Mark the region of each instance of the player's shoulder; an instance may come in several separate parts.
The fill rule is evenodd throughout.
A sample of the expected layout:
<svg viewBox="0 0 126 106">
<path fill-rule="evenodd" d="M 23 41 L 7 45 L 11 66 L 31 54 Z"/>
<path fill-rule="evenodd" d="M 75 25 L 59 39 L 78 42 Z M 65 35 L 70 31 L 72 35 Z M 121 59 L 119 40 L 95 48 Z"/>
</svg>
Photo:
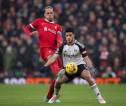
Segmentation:
<svg viewBox="0 0 126 106">
<path fill-rule="evenodd" d="M 54 24 L 58 27 L 56 28 L 62 28 L 62 26 L 60 24 L 56 23 Z"/>
<path fill-rule="evenodd" d="M 42 18 L 36 18 L 35 21 L 38 22 L 43 22 L 45 20 Z"/>
<path fill-rule="evenodd" d="M 56 23 L 56 25 L 59 27 L 63 27 L 61 25 Z"/>
<path fill-rule="evenodd" d="M 82 48 L 85 48 L 85 45 L 76 40 L 73 42 L 78 46 Z"/>
</svg>

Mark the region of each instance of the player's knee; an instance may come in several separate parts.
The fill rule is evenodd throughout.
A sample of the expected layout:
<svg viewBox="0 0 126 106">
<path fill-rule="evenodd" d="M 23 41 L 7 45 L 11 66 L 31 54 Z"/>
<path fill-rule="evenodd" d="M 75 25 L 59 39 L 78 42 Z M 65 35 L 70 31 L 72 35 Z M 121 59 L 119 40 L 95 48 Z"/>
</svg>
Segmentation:
<svg viewBox="0 0 126 106">
<path fill-rule="evenodd" d="M 90 76 L 89 75 L 85 75 L 85 79 L 88 80 L 90 79 Z"/>
<path fill-rule="evenodd" d="M 87 74 L 84 74 L 84 77 L 86 80 L 90 80 L 91 79 L 91 75 L 89 73 L 85 73 Z"/>
</svg>

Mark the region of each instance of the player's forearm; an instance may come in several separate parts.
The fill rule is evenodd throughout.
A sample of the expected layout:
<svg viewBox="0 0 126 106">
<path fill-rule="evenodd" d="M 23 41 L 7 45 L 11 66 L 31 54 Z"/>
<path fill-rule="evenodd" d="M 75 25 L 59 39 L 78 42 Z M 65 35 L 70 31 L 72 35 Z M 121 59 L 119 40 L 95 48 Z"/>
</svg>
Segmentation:
<svg viewBox="0 0 126 106">
<path fill-rule="evenodd" d="M 43 65 L 46 67 L 52 64 L 53 63 L 54 63 L 58 56 L 58 54 L 52 54 L 54 55 L 50 56 L 46 63 Z"/>
<path fill-rule="evenodd" d="M 63 43 L 62 33 L 62 29 L 63 28 L 59 27 L 57 33 L 57 48 L 61 47 Z"/>
<path fill-rule="evenodd" d="M 29 25 L 28 25 L 24 27 L 23 30 L 24 32 L 27 36 L 38 35 L 38 31 L 31 31 L 34 29 Z"/>
<path fill-rule="evenodd" d="M 84 56 L 84 60 L 89 68 L 93 67 L 93 64 L 91 60 L 87 55 L 85 58 Z"/>
<path fill-rule="evenodd" d="M 91 60 L 87 55 L 84 59 L 86 63 L 88 68 L 91 73 L 92 77 L 93 75 L 94 77 L 97 72 L 97 70 L 93 65 L 93 64 Z"/>
<path fill-rule="evenodd" d="M 61 36 L 59 35 L 58 34 L 57 41 L 57 48 L 61 47 L 63 43 L 63 40 Z"/>
</svg>

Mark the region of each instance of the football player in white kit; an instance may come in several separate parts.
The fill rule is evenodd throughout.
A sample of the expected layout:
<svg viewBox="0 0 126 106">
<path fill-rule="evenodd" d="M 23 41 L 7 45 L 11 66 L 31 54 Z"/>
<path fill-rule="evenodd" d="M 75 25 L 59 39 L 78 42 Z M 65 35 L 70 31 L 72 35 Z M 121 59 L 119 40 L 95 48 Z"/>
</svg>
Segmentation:
<svg viewBox="0 0 126 106">
<path fill-rule="evenodd" d="M 88 56 L 85 46 L 86 45 L 84 45 L 80 43 L 76 40 L 75 39 L 74 30 L 71 28 L 67 28 L 65 34 L 66 43 L 53 55 L 49 58 L 49 59 L 45 64 L 45 66 L 49 66 L 51 64 L 55 61 L 59 54 L 61 54 L 63 61 L 63 68 L 59 73 L 55 84 L 54 93 L 53 97 L 47 102 L 50 103 L 54 103 L 59 97 L 59 92 L 61 85 L 62 84 L 66 82 L 71 81 L 73 78 L 78 77 L 79 77 L 86 80 L 87 81 L 94 92 L 96 96 L 99 103 L 101 104 L 105 104 L 106 102 L 102 96 L 97 85 L 93 76 L 96 70 L 93 65 L 91 60 Z M 78 68 L 78 69 L 77 73 L 70 75 L 72 74 L 67 74 L 65 71 L 66 64 L 70 62 L 72 62 L 71 61 L 77 64 Z"/>
</svg>

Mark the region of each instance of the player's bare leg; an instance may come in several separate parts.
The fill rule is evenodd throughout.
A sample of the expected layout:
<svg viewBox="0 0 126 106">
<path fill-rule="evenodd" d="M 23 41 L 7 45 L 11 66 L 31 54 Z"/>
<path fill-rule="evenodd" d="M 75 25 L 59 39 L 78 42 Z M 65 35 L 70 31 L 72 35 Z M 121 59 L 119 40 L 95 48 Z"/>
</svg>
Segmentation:
<svg viewBox="0 0 126 106">
<path fill-rule="evenodd" d="M 50 84 L 47 96 L 47 100 L 49 100 L 52 96 L 53 91 L 54 93 L 54 88 L 55 80 L 52 80 L 50 83 Z"/>
<path fill-rule="evenodd" d="M 54 90 L 55 80 L 57 76 L 57 71 L 58 73 L 61 68 L 59 67 L 61 66 L 60 61 L 58 58 L 54 63 L 50 65 L 50 67 L 52 71 L 54 76 L 53 75 L 54 78 L 52 79 L 55 79 L 51 81 L 50 86 L 48 92 L 46 99 L 47 98 L 46 102 L 47 101 L 50 100 L 52 97 L 54 93 Z M 57 99 L 56 102 L 60 102 L 61 101 Z M 50 57 L 49 55 L 48 59 Z"/>
<path fill-rule="evenodd" d="M 91 75 L 89 71 L 88 70 L 84 70 L 83 72 L 82 70 L 81 77 L 87 81 L 91 87 L 97 97 L 98 102 L 101 104 L 105 104 L 106 102 L 103 97 L 102 97 L 98 87 L 94 79 Z"/>
<path fill-rule="evenodd" d="M 55 103 L 57 99 L 58 99 L 60 95 L 59 94 L 60 89 L 62 84 L 66 82 L 68 79 L 66 75 L 64 75 L 64 70 L 62 70 L 60 71 L 55 83 L 54 92 L 53 97 L 47 102 L 50 103 Z"/>
</svg>

